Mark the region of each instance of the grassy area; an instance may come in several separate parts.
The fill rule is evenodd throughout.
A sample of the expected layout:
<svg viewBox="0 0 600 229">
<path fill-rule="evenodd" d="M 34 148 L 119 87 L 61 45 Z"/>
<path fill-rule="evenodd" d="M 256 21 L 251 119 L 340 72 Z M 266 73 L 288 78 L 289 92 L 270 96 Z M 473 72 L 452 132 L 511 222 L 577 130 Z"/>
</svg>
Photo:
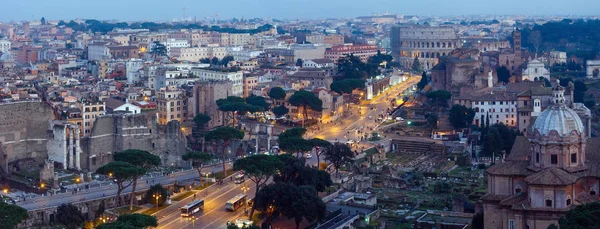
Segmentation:
<svg viewBox="0 0 600 229">
<path fill-rule="evenodd" d="M 151 215 L 171 205 L 169 204 L 163 204 L 162 206 L 154 207 L 150 209 L 143 211 L 141 214 Z"/>
<path fill-rule="evenodd" d="M 451 176 L 459 176 L 461 173 L 466 174 L 470 174 L 472 173 L 471 168 L 470 166 L 458 166 L 458 167 L 450 171 L 449 174 Z"/>
<path fill-rule="evenodd" d="M 204 184 L 200 186 L 195 187 L 194 190 L 202 190 L 208 187 L 214 183 L 211 182 L 204 182 Z"/>
<path fill-rule="evenodd" d="M 141 207 L 137 206 L 134 205 L 131 211 L 129 210 L 129 206 L 124 206 L 116 209 L 115 212 L 119 215 L 125 214 L 129 214 L 137 211 L 141 209 Z"/>
<path fill-rule="evenodd" d="M 214 173 L 213 176 L 213 177 L 217 179 L 221 179 L 225 178 L 224 173 L 222 172 L 216 172 L 218 173 Z M 230 169 L 226 170 L 228 176 L 232 174 L 233 174 L 234 170 L 233 172 L 233 169 Z"/>
<path fill-rule="evenodd" d="M 172 201 L 180 201 L 194 194 L 196 192 L 191 191 L 187 191 L 185 192 L 180 194 L 175 197 L 171 198 Z"/>
</svg>

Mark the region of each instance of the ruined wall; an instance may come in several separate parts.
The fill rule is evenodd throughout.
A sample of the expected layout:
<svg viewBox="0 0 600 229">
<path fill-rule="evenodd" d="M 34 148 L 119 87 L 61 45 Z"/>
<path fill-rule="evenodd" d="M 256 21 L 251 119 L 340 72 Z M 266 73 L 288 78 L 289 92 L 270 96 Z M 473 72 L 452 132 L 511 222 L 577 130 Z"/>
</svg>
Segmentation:
<svg viewBox="0 0 600 229">
<path fill-rule="evenodd" d="M 0 172 L 9 172 L 14 170 L 16 165 L 19 160 L 28 159 L 34 159 L 37 164 L 43 164 L 44 160 L 47 156 L 46 151 L 47 132 L 49 121 L 54 119 L 53 112 L 49 106 L 39 101 L 27 101 L 23 102 L 0 104 L 0 141 L 4 154 L 0 158 Z"/>
<path fill-rule="evenodd" d="M 83 138 L 81 142 L 82 153 L 81 157 L 82 169 L 89 171 L 94 171 L 99 167 L 107 163 L 112 161 L 112 154 L 128 149 L 137 149 L 151 151 L 153 150 L 152 143 L 152 129 L 151 120 L 144 114 L 115 114 L 102 116 L 96 119 L 90 136 Z"/>
<path fill-rule="evenodd" d="M 161 156 L 163 166 L 164 165 L 170 165 L 175 166 L 186 167 L 190 164 L 182 160 L 181 156 L 187 152 L 187 140 L 184 134 L 178 121 L 170 121 L 167 125 L 163 126 L 159 126 L 154 122 L 155 127 L 160 131 L 155 131 L 154 141 L 154 145 L 153 154 Z"/>
</svg>

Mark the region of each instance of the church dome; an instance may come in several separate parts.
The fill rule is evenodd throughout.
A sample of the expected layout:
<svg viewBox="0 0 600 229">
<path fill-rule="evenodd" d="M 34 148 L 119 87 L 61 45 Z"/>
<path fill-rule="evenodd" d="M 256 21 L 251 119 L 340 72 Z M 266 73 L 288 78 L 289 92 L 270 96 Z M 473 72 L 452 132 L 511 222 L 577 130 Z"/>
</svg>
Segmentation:
<svg viewBox="0 0 600 229">
<path fill-rule="evenodd" d="M 570 135 L 573 130 L 577 130 L 579 134 L 584 133 L 584 127 L 583 123 L 576 112 L 566 106 L 550 106 L 539 115 L 535 121 L 533 128 L 534 132 L 536 129 L 542 135 L 549 135 L 550 132 L 554 130 L 557 131 L 560 136 Z"/>
</svg>

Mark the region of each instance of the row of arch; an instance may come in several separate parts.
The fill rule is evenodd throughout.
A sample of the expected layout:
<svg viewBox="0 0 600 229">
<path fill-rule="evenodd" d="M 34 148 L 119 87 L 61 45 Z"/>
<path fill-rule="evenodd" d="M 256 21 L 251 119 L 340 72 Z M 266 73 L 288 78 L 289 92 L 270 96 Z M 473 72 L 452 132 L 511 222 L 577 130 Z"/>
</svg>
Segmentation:
<svg viewBox="0 0 600 229">
<path fill-rule="evenodd" d="M 448 55 L 448 53 L 446 52 L 427 52 L 410 51 L 406 52 L 402 52 L 402 56 L 407 57 L 416 58 L 414 57 L 421 58 L 439 58 Z"/>
<path fill-rule="evenodd" d="M 459 47 L 458 46 L 457 42 L 427 42 L 407 41 L 403 41 L 402 43 L 402 47 L 415 48 L 450 48 L 454 49 Z"/>
</svg>

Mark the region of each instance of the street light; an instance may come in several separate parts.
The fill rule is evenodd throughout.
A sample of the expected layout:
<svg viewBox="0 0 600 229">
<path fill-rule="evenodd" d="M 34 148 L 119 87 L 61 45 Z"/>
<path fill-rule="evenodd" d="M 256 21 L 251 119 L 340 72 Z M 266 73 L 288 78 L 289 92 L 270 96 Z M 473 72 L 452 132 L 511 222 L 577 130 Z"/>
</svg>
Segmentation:
<svg viewBox="0 0 600 229">
<path fill-rule="evenodd" d="M 157 193 L 152 195 L 154 196 L 152 197 L 154 197 L 156 201 L 156 206 L 158 212 L 158 199 L 162 197 L 162 195 Z"/>
<path fill-rule="evenodd" d="M 80 182 L 80 178 L 76 178 L 75 181 L 77 183 L 79 183 Z"/>
<path fill-rule="evenodd" d="M 6 194 L 8 193 L 8 189 L 4 188 L 6 189 L 3 189 L 3 193 Z"/>
<path fill-rule="evenodd" d="M 250 188 L 246 187 L 245 182 L 244 183 L 244 184 L 242 188 L 240 189 L 244 192 L 244 196 L 246 196 L 247 190 Z M 246 202 L 244 206 L 245 206 L 244 213 L 245 214 L 247 214 L 247 210 L 248 202 Z"/>
<path fill-rule="evenodd" d="M 40 185 L 40 189 L 41 187 L 43 189 L 45 186 L 44 182 L 43 184 L 42 182 Z"/>
</svg>

